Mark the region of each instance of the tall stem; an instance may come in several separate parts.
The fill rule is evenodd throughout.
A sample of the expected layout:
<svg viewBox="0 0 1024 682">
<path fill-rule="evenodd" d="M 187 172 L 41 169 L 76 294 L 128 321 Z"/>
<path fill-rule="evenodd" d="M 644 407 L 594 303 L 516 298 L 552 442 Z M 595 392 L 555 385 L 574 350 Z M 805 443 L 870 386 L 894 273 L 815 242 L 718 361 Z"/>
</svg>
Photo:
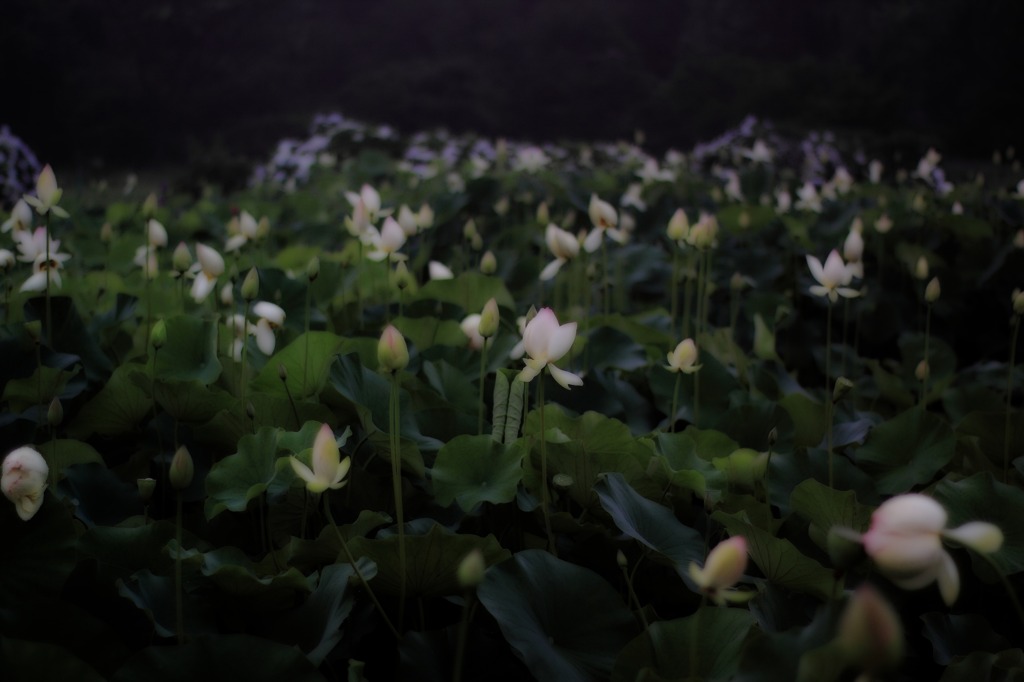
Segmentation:
<svg viewBox="0 0 1024 682">
<path fill-rule="evenodd" d="M 546 532 L 548 537 L 550 551 L 557 557 L 557 548 L 551 525 L 549 512 L 550 496 L 548 485 L 548 474 L 546 444 L 546 433 L 544 399 L 544 385 L 542 376 L 537 376 L 537 408 L 539 412 L 540 422 L 541 475 L 542 509 Z"/>
<path fill-rule="evenodd" d="M 401 639 L 401 635 L 387 615 L 377 598 L 372 588 L 364 577 L 357 562 L 351 553 L 344 538 L 334 519 L 329 502 L 328 496 L 324 494 L 324 503 L 325 513 L 328 520 L 337 537 L 348 562 L 352 567 L 361 585 L 364 586 L 375 607 L 382 617 L 396 639 Z"/>
<path fill-rule="evenodd" d="M 248 337 L 248 317 L 250 310 L 250 302 L 246 300 L 245 309 L 243 320 L 242 350 L 239 391 L 243 413 L 247 408 L 246 395 L 247 383 L 246 379 L 247 361 Z"/>
<path fill-rule="evenodd" d="M 305 295 L 305 312 L 304 335 L 304 359 L 303 368 L 302 387 L 300 397 L 305 398 L 307 394 L 306 390 L 308 377 L 309 349 L 309 340 L 311 325 L 311 292 L 312 282 L 307 279 L 307 285 Z"/>
<path fill-rule="evenodd" d="M 685 281 L 684 292 L 683 314 L 682 331 L 681 336 L 685 338 L 689 337 L 691 310 L 691 303 L 693 284 L 693 279 L 691 275 L 693 268 L 693 250 L 687 251 L 687 263 L 684 274 Z"/>
<path fill-rule="evenodd" d="M 475 595 L 472 591 L 467 590 L 465 595 L 462 616 L 459 627 L 453 677 L 453 682 L 461 682 L 465 652 L 474 599 Z"/>
<path fill-rule="evenodd" d="M 1009 364 L 1007 380 L 1006 403 L 1006 410 L 1004 432 L 1003 473 L 1004 483 L 1009 483 L 1009 457 L 1011 434 L 1011 420 L 1013 385 L 1013 377 L 1016 349 L 1021 319 L 1021 315 L 1015 315 L 1013 329 L 1011 337 Z"/>
<path fill-rule="evenodd" d="M 402 629 L 404 625 L 404 617 L 406 594 L 406 557 L 403 498 L 402 492 L 401 456 L 400 433 L 400 400 L 398 374 L 394 371 L 391 376 L 392 383 L 390 401 L 390 442 L 394 500 L 398 527 L 400 584 L 398 628 Z"/>
<path fill-rule="evenodd" d="M 487 339 L 485 339 L 482 347 L 480 353 L 479 387 L 478 404 L 478 434 L 483 434 L 484 414 L 485 403 L 484 398 L 486 369 Z"/>
<path fill-rule="evenodd" d="M 601 249 L 602 251 L 602 282 L 603 312 L 606 319 L 610 314 L 609 280 L 608 271 L 608 256 L 607 243 L 602 235 Z"/>
<path fill-rule="evenodd" d="M 927 391 L 927 385 L 930 372 L 929 350 L 930 342 L 930 321 L 932 305 L 927 302 L 926 307 L 925 341 L 924 352 L 924 361 L 928 370 L 924 374 L 921 380 L 920 399 L 920 407 L 922 410 L 926 409 Z"/>
<path fill-rule="evenodd" d="M 175 595 L 176 617 L 176 634 L 179 645 L 184 643 L 183 606 L 183 588 L 181 558 L 183 552 L 182 541 L 182 527 L 183 503 L 181 491 L 176 492 L 176 536 L 177 550 L 175 562 Z"/>
<path fill-rule="evenodd" d="M 832 302 L 830 298 L 827 307 L 826 339 L 825 352 L 825 392 L 824 397 L 826 409 L 826 437 L 828 464 L 828 481 L 830 489 L 834 487 L 832 438 L 832 412 L 833 406 L 831 386 L 831 349 L 832 327 Z"/>
<path fill-rule="evenodd" d="M 675 338 L 676 324 L 678 309 L 678 290 L 679 268 L 679 248 L 673 241 L 672 276 L 670 286 L 670 329 L 672 337 Z"/>
<path fill-rule="evenodd" d="M 52 330 L 52 319 L 50 289 L 51 272 L 50 231 L 50 218 L 52 211 L 47 211 L 45 223 L 45 242 L 46 260 L 44 266 L 46 270 L 46 274 L 44 294 L 45 298 L 45 319 L 46 325 L 47 343 L 51 348 L 53 347 Z"/>
</svg>

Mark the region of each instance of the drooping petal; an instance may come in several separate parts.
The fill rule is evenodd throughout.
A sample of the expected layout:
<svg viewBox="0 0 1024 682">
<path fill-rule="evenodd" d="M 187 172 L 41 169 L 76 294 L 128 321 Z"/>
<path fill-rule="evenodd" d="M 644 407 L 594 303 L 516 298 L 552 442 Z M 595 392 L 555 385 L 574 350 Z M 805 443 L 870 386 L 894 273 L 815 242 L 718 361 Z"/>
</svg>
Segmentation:
<svg viewBox="0 0 1024 682">
<path fill-rule="evenodd" d="M 998 551 L 1003 544 L 1004 536 L 1000 528 L 988 522 L 976 521 L 962 525 L 957 528 L 943 531 L 943 535 L 980 553 L 988 554 Z"/>
<path fill-rule="evenodd" d="M 316 477 L 313 471 L 303 463 L 296 456 L 291 456 L 290 461 L 292 468 L 296 475 L 308 484 L 312 484 L 316 481 Z"/>
<path fill-rule="evenodd" d="M 604 235 L 604 228 L 596 227 L 589 232 L 584 240 L 583 245 L 584 249 L 589 253 L 593 253 L 599 249 Z"/>
<path fill-rule="evenodd" d="M 548 364 L 547 366 L 553 378 L 564 388 L 568 390 L 572 386 L 583 386 L 583 380 L 577 375 L 565 370 L 559 368 L 552 364 Z"/>
<path fill-rule="evenodd" d="M 193 299 L 198 303 L 203 302 L 214 288 L 216 283 L 216 278 L 209 278 L 204 270 L 197 274 L 190 292 Z"/>
<path fill-rule="evenodd" d="M 575 340 L 577 332 L 577 322 L 572 322 L 557 327 L 549 339 L 547 346 L 547 359 L 551 362 L 557 361 L 567 353 L 571 348 Z"/>
<path fill-rule="evenodd" d="M 284 324 L 286 315 L 284 310 L 276 304 L 265 301 L 259 301 L 253 305 L 252 311 L 254 315 L 260 318 L 264 318 L 274 325 L 279 326 Z"/>
<path fill-rule="evenodd" d="M 556 259 L 548 263 L 538 276 L 541 281 L 547 281 L 553 278 L 559 271 L 566 261 L 560 258 L 556 258 Z"/>
<path fill-rule="evenodd" d="M 38 292 L 46 289 L 47 275 L 47 271 L 41 271 L 33 274 L 24 282 L 20 288 L 20 292 Z"/>
<path fill-rule="evenodd" d="M 943 551 L 937 574 L 937 580 L 940 593 L 947 606 L 952 606 L 956 601 L 959 593 L 960 583 L 958 571 L 955 563 L 952 558 L 947 552 Z"/>
<path fill-rule="evenodd" d="M 265 355 L 269 356 L 273 354 L 276 346 L 276 339 L 274 331 L 269 322 L 265 319 L 260 319 L 255 326 L 255 335 L 258 347 Z"/>
</svg>

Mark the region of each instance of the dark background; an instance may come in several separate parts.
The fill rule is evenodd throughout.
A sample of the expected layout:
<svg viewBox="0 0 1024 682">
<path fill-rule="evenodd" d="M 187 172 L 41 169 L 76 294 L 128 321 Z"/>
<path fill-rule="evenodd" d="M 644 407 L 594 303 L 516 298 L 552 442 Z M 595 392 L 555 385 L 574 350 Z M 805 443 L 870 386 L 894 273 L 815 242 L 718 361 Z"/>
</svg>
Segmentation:
<svg viewBox="0 0 1024 682">
<path fill-rule="evenodd" d="M 644 129 L 651 148 L 686 147 L 735 125 L 749 113 L 783 124 L 853 132 L 868 143 L 919 152 L 930 143 L 959 156 L 988 156 L 994 148 L 1024 142 L 1024 50 L 1021 46 L 1024 4 L 1016 0 L 469 0 L 146 0 L 4 0 L 0 25 L 0 59 L 5 73 L 0 117 L 47 162 L 135 166 L 186 162 L 217 152 L 263 159 L 282 136 L 304 134 L 313 113 L 332 110 L 409 131 L 443 125 L 453 130 L 538 139 L 631 138 L 635 129 Z"/>
</svg>

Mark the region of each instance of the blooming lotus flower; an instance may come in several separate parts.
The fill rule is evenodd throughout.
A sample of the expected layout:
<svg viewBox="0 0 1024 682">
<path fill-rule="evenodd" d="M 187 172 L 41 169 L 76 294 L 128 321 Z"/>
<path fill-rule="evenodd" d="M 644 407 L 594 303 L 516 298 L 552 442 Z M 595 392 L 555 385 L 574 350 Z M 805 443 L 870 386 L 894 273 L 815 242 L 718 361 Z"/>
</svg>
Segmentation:
<svg viewBox="0 0 1024 682">
<path fill-rule="evenodd" d="M 37 292 L 45 290 L 48 282 L 59 288 L 63 285 L 59 271 L 63 267 L 62 263 L 71 257 L 67 254 L 52 252 L 49 260 L 44 254 L 39 254 L 33 264 L 33 273 L 20 287 L 20 292 Z"/>
<path fill-rule="evenodd" d="M 687 243 L 700 250 L 705 250 L 716 246 L 719 227 L 717 220 L 713 215 L 702 212 L 697 222 L 691 227 L 687 237 Z"/>
<path fill-rule="evenodd" d="M 794 206 L 798 209 L 806 210 L 819 213 L 822 211 L 822 201 L 814 184 L 808 181 L 797 191 L 798 200 Z"/>
<path fill-rule="evenodd" d="M 942 539 L 947 538 L 985 554 L 997 551 L 1003 544 L 1003 532 L 993 524 L 979 521 L 971 522 L 954 529 L 946 529 L 947 513 L 940 504 L 928 496 L 913 493 L 892 497 L 873 512 L 870 528 L 861 538 L 865 550 L 882 573 L 897 586 L 909 590 L 920 589 L 936 581 L 943 599 L 948 606 L 955 602 L 959 592 L 959 577 L 956 565 L 942 545 Z"/>
<path fill-rule="evenodd" d="M 819 284 L 811 286 L 809 290 L 811 294 L 823 297 L 827 296 L 831 302 L 835 303 L 840 295 L 846 298 L 853 298 L 858 296 L 859 292 L 846 286 L 852 280 L 852 274 L 849 268 L 843 261 L 837 250 L 832 249 L 823 266 L 819 259 L 810 255 L 805 256 L 811 274 Z"/>
<path fill-rule="evenodd" d="M 283 325 L 285 320 L 285 313 L 283 309 L 275 304 L 263 300 L 253 305 L 253 313 L 259 318 L 255 326 L 255 334 L 258 346 L 265 355 L 272 355 L 276 345 L 275 330 Z"/>
<path fill-rule="evenodd" d="M 397 221 L 407 237 L 413 236 L 420 230 L 417 220 L 417 215 L 412 211 L 408 205 L 402 204 L 399 209 Z"/>
<path fill-rule="evenodd" d="M 67 260 L 71 256 L 64 254 L 58 254 L 61 242 L 49 237 L 49 248 L 47 248 L 47 230 L 43 227 L 38 227 L 33 231 L 14 232 L 13 236 L 16 243 L 16 247 L 20 253 L 19 259 L 23 262 L 35 262 L 39 256 L 46 256 L 48 251 L 51 258 L 62 256 L 61 260 Z"/>
<path fill-rule="evenodd" d="M 306 465 L 293 454 L 290 458 L 291 466 L 298 477 L 305 481 L 307 489 L 313 493 L 318 494 L 330 489 L 341 489 L 346 483 L 345 478 L 350 468 L 351 460 L 347 457 L 341 461 L 340 452 L 336 440 L 329 425 L 325 423 L 321 427 L 315 439 L 311 457 L 312 469 Z"/>
<path fill-rule="evenodd" d="M 742 151 L 742 155 L 754 163 L 765 164 L 771 163 L 773 157 L 773 153 L 770 147 L 761 139 L 757 139 L 751 149 Z"/>
<path fill-rule="evenodd" d="M 852 228 L 844 242 L 843 249 L 843 258 L 847 261 L 847 265 L 853 277 L 863 280 L 863 264 L 862 259 L 864 248 L 864 241 L 860 231 Z"/>
<path fill-rule="evenodd" d="M 620 200 L 620 206 L 625 207 L 633 207 L 639 211 L 646 211 L 647 205 L 642 196 L 643 186 L 639 183 L 629 183 L 627 190 L 622 196 Z"/>
<path fill-rule="evenodd" d="M 361 188 L 359 193 L 349 192 L 344 193 L 353 208 L 353 213 L 351 217 L 346 217 L 345 222 L 347 228 L 354 237 L 362 237 L 367 230 L 381 213 L 381 200 L 378 192 L 368 184 L 364 184 Z"/>
<path fill-rule="evenodd" d="M 875 221 L 874 226 L 875 230 L 880 234 L 886 234 L 893 228 L 893 222 L 886 212 L 884 213 Z"/>
<path fill-rule="evenodd" d="M 143 269 L 146 276 L 150 279 L 155 279 L 158 274 L 158 259 L 155 250 L 150 246 L 144 245 L 137 247 L 133 260 L 133 264 Z"/>
<path fill-rule="evenodd" d="M 388 216 L 379 232 L 372 225 L 367 229 L 368 241 L 375 249 L 366 255 L 371 260 L 379 262 L 399 256 L 398 251 L 406 242 L 407 236 L 401 225 L 393 218 Z"/>
<path fill-rule="evenodd" d="M 26 521 L 30 520 L 41 507 L 49 473 L 48 465 L 42 455 L 31 447 L 25 446 L 14 450 L 7 455 L 3 461 L 0 488 L 5 496 L 13 503 L 20 518 Z"/>
<path fill-rule="evenodd" d="M 469 347 L 473 350 L 479 350 L 483 348 L 486 340 L 480 333 L 479 329 L 482 315 L 478 314 L 471 314 L 462 320 L 460 327 L 469 340 Z"/>
<path fill-rule="evenodd" d="M 841 166 L 835 170 L 835 172 L 831 182 L 840 195 L 845 195 L 851 190 L 854 183 L 853 177 L 845 167 Z"/>
<path fill-rule="evenodd" d="M 202 303 L 215 287 L 216 280 L 224 271 L 225 266 L 223 258 L 216 250 L 201 243 L 196 243 L 196 255 L 198 262 L 192 266 L 195 273 L 195 278 L 190 294 L 197 303 Z"/>
<path fill-rule="evenodd" d="M 785 189 L 781 189 L 775 193 L 776 201 L 776 212 L 782 214 L 789 212 L 792 206 L 792 198 L 789 192 Z"/>
<path fill-rule="evenodd" d="M 449 280 L 454 278 L 454 274 L 449 268 L 439 261 L 430 261 L 428 264 L 428 272 L 430 280 Z"/>
<path fill-rule="evenodd" d="M 723 172 L 726 182 L 724 189 L 726 196 L 738 202 L 742 202 L 744 199 L 740 182 L 739 174 L 734 170 L 730 169 Z"/>
<path fill-rule="evenodd" d="M 64 218 L 70 217 L 68 213 L 57 205 L 62 195 L 62 189 L 58 187 L 54 172 L 48 163 L 39 174 L 36 184 L 36 197 L 25 195 L 24 200 L 35 208 L 40 215 L 50 212 L 59 217 Z"/>
<path fill-rule="evenodd" d="M 546 229 L 545 236 L 546 242 L 549 249 L 555 257 L 540 273 L 540 280 L 545 281 L 552 279 L 566 262 L 576 257 L 579 251 L 579 241 L 569 232 L 560 228 L 553 224 L 549 224 Z"/>
<path fill-rule="evenodd" d="M 747 561 L 747 543 L 743 536 L 734 536 L 717 545 L 709 554 L 703 568 L 699 568 L 695 562 L 689 564 L 689 575 L 701 592 L 718 604 L 728 601 L 742 601 L 749 597 L 731 589 L 741 578 L 746 569 Z"/>
<path fill-rule="evenodd" d="M 0 270 L 6 271 L 15 265 L 16 259 L 13 253 L 6 249 L 0 249 Z"/>
<path fill-rule="evenodd" d="M 225 324 L 232 332 L 235 338 L 232 343 L 231 350 L 231 354 L 236 362 L 241 362 L 244 347 L 247 337 L 255 334 L 254 326 L 249 324 L 245 317 L 241 314 L 235 314 L 227 317 Z"/>
<path fill-rule="evenodd" d="M 676 178 L 676 174 L 670 169 L 660 169 L 657 161 L 651 157 L 645 160 L 642 168 L 634 174 L 641 179 L 645 185 L 659 181 L 668 182 L 674 182 Z"/>
<path fill-rule="evenodd" d="M 542 149 L 534 146 L 527 146 L 519 149 L 516 154 L 516 157 L 512 164 L 514 169 L 529 173 L 535 173 L 547 166 L 550 162 L 550 159 Z"/>
<path fill-rule="evenodd" d="M 530 356 L 524 361 L 526 366 L 518 375 L 519 381 L 530 382 L 547 367 L 554 379 L 562 386 L 567 389 L 574 385 L 579 386 L 583 384 L 582 379 L 577 375 L 557 367 L 553 364 L 569 351 L 576 337 L 577 326 L 576 322 L 560 325 L 553 311 L 549 308 L 542 308 L 526 326 L 523 338 L 524 350 Z"/>
<path fill-rule="evenodd" d="M 229 253 L 236 251 L 249 242 L 254 241 L 258 238 L 260 231 L 260 225 L 252 215 L 246 211 L 242 211 L 237 219 L 232 219 L 228 226 L 229 238 L 225 244 L 224 250 Z"/>
<path fill-rule="evenodd" d="M 149 245 L 155 247 L 163 247 L 167 245 L 168 237 L 165 227 L 158 221 L 154 219 L 150 219 L 147 224 L 147 240 Z"/>
<path fill-rule="evenodd" d="M 623 241 L 623 235 L 615 229 L 618 222 L 618 214 L 612 205 L 598 198 L 596 194 L 592 194 L 589 202 L 588 211 L 593 227 L 583 243 L 584 249 L 590 253 L 595 252 L 601 245 L 605 233 L 607 232 L 610 237 L 619 242 Z"/>
<path fill-rule="evenodd" d="M 884 166 L 881 161 L 874 159 L 869 163 L 869 179 L 872 184 L 879 184 L 881 180 L 884 169 Z"/>
<path fill-rule="evenodd" d="M 13 230 L 16 233 L 32 229 L 33 216 L 32 210 L 28 203 L 23 199 L 19 199 L 15 204 L 13 208 L 9 219 L 0 226 L 0 231 L 5 233 Z"/>
<path fill-rule="evenodd" d="M 692 339 L 688 338 L 678 344 L 674 350 L 667 354 L 668 366 L 665 368 L 675 372 L 680 372 L 688 374 L 696 373 L 702 366 L 695 364 L 698 357 L 698 352 L 695 344 Z"/>
</svg>

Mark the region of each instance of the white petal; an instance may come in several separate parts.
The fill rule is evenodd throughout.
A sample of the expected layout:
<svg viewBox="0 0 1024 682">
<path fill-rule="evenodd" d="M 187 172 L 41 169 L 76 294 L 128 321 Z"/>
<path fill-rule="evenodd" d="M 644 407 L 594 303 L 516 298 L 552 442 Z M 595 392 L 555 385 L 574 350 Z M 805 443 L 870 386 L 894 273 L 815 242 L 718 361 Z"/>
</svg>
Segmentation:
<svg viewBox="0 0 1024 682">
<path fill-rule="evenodd" d="M 573 322 L 558 327 L 548 341 L 547 350 L 547 359 L 550 361 L 556 361 L 565 355 L 571 348 L 576 337 L 577 329 L 577 323 Z"/>
<path fill-rule="evenodd" d="M 255 316 L 265 319 L 276 326 L 280 326 L 284 324 L 286 316 L 285 311 L 279 306 L 273 303 L 262 301 L 253 304 L 252 311 Z"/>
<path fill-rule="evenodd" d="M 256 323 L 255 334 L 257 345 L 264 354 L 269 356 L 273 354 L 276 344 L 276 338 L 273 330 L 269 323 L 266 319 L 261 319 Z"/>
<path fill-rule="evenodd" d="M 556 258 L 556 259 L 547 264 L 540 274 L 539 279 L 542 281 L 546 281 L 551 279 L 558 273 L 562 266 L 566 261 L 560 258 Z"/>
<path fill-rule="evenodd" d="M 549 358 L 548 353 L 549 345 L 552 338 L 558 330 L 558 321 L 553 311 L 549 308 L 542 308 L 529 323 L 524 331 L 523 340 L 525 349 L 531 358 L 546 362 Z"/>
<path fill-rule="evenodd" d="M 952 606 L 957 599 L 960 586 L 959 576 L 957 567 L 951 556 L 943 550 L 942 555 L 942 560 L 937 574 L 938 586 L 943 599 L 947 606 Z"/>
<path fill-rule="evenodd" d="M 37 292 L 45 290 L 46 287 L 47 275 L 45 271 L 41 271 L 32 275 L 24 282 L 20 288 L 20 292 Z"/>
<path fill-rule="evenodd" d="M 563 387 L 568 389 L 572 386 L 582 386 L 584 381 L 577 375 L 549 364 L 548 369 L 555 380 Z"/>
<path fill-rule="evenodd" d="M 594 228 L 587 235 L 583 243 L 583 247 L 588 253 L 592 253 L 596 251 L 600 248 L 604 233 L 604 228 Z"/>
<path fill-rule="evenodd" d="M 217 279 L 210 279 L 205 272 L 199 272 L 196 277 L 191 288 L 191 297 L 198 303 L 204 301 L 209 294 L 214 288 Z"/>
<path fill-rule="evenodd" d="M 963 525 L 957 528 L 944 531 L 943 535 L 980 553 L 988 554 L 998 551 L 1003 544 L 1004 536 L 1000 528 L 988 522 L 974 521 Z"/>
<path fill-rule="evenodd" d="M 811 255 L 806 255 L 806 261 L 812 276 L 818 283 L 824 283 L 824 273 L 822 265 L 819 259 Z M 820 296 L 825 294 L 816 294 Z"/>
</svg>

